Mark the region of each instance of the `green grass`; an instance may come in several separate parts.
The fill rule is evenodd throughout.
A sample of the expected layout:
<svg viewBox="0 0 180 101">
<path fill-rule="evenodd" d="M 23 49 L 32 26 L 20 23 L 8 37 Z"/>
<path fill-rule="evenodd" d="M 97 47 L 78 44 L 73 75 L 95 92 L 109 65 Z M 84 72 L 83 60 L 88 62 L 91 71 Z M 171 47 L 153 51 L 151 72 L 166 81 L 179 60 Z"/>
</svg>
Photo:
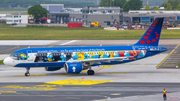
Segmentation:
<svg viewBox="0 0 180 101">
<path fill-rule="evenodd" d="M 178 65 L 178 68 L 180 68 L 180 62 Z"/>
<path fill-rule="evenodd" d="M 7 25 L 4 25 L 2 28 L 0 25 L 0 40 L 49 40 L 68 39 L 138 39 L 142 36 L 145 31 L 146 30 L 132 30 L 116 31 L 118 30 L 113 31 L 105 30 L 102 28 L 96 28 L 98 27 L 92 28 L 88 27 L 74 28 L 61 27 L 47 28 L 34 28 L 24 27 L 26 28 L 18 27 L 11 27 Z M 162 39 L 180 39 L 180 30 L 162 30 L 161 40 Z"/>
<path fill-rule="evenodd" d="M 1 61 L 0 59 L 0 64 L 4 64 L 2 59 Z"/>
</svg>

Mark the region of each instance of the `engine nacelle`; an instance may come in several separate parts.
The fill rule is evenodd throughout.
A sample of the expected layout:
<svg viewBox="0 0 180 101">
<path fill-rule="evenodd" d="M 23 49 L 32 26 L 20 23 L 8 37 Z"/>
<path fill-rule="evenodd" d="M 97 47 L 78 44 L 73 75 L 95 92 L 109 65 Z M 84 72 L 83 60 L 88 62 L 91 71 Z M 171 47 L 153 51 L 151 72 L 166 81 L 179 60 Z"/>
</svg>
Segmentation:
<svg viewBox="0 0 180 101">
<path fill-rule="evenodd" d="M 83 70 L 83 66 L 82 63 L 66 63 L 65 65 L 65 69 L 67 73 L 79 73 Z"/>
<path fill-rule="evenodd" d="M 56 71 L 61 69 L 63 67 L 45 67 L 45 70 L 48 71 Z"/>
</svg>

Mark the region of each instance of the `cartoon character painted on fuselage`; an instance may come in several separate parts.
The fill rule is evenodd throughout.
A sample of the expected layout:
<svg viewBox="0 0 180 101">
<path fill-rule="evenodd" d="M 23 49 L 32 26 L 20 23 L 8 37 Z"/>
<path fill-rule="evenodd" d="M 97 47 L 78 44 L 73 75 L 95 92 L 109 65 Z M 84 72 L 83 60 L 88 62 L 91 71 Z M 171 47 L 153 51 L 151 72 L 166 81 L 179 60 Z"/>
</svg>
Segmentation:
<svg viewBox="0 0 180 101">
<path fill-rule="evenodd" d="M 129 59 L 129 57 L 131 57 L 131 55 L 129 53 L 129 51 L 125 51 L 124 56 L 128 58 L 126 58 L 124 59 Z"/>
<path fill-rule="evenodd" d="M 85 52 L 84 57 L 84 59 L 89 59 L 90 57 L 91 56 L 87 53 L 89 52 Z"/>
<path fill-rule="evenodd" d="M 106 50 L 106 52 L 104 52 L 103 58 L 109 58 L 109 54 Z"/>
<path fill-rule="evenodd" d="M 141 53 L 139 53 L 137 57 L 140 58 L 144 57 L 145 56 L 145 52 L 142 50 L 141 49 Z"/>
<path fill-rule="evenodd" d="M 60 57 L 62 62 L 63 60 L 63 62 L 66 61 L 66 55 L 63 53 L 62 52 Z"/>
<path fill-rule="evenodd" d="M 94 57 L 97 58 L 99 58 L 99 55 L 96 51 Z"/>
<path fill-rule="evenodd" d="M 45 60 L 51 62 L 55 60 L 53 57 L 54 56 L 50 53 L 47 53 L 47 58 L 45 58 Z"/>
<path fill-rule="evenodd" d="M 78 58 L 78 56 L 76 52 L 73 52 L 71 60 L 72 59 L 73 60 L 77 60 Z"/>
<path fill-rule="evenodd" d="M 20 53 L 20 57 L 19 60 L 25 60 L 30 57 L 25 55 L 27 54 L 22 53 L 21 55 Z"/>
<path fill-rule="evenodd" d="M 120 57 L 120 54 L 118 54 L 118 51 L 115 51 L 114 53 L 114 57 Z"/>
</svg>

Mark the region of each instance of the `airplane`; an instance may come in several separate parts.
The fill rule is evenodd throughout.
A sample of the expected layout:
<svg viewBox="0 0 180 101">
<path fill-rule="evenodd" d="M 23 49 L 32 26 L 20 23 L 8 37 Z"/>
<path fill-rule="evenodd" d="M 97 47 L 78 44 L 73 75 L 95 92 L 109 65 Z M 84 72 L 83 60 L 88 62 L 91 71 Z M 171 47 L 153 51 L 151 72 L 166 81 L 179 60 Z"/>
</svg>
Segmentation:
<svg viewBox="0 0 180 101">
<path fill-rule="evenodd" d="M 71 74 L 72 73 L 77 74 L 81 72 L 83 70 L 87 70 L 88 68 L 87 74 L 89 75 L 93 75 L 96 73 L 92 69 L 93 66 L 105 65 L 120 64 L 142 59 L 151 56 L 158 54 L 167 50 L 167 48 L 165 47 L 158 46 L 159 41 L 163 22 L 164 18 L 156 18 L 137 43 L 133 45 L 123 46 L 95 46 L 67 47 L 55 47 L 33 48 L 28 48 L 22 49 L 15 51 L 8 57 L 3 60 L 4 64 L 7 65 L 15 67 L 25 67 L 26 69 L 25 76 L 30 76 L 30 68 L 37 67 L 45 67 L 46 72 L 47 71 L 56 71 L 62 69 L 60 68 L 65 68 L 66 72 Z"/>
</svg>

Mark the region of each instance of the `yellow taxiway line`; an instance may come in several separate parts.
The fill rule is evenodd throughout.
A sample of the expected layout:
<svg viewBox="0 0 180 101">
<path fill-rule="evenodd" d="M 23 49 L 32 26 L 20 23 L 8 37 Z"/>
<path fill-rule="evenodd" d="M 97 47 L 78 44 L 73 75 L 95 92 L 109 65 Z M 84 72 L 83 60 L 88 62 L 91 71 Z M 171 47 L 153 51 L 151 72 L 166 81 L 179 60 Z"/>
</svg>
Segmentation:
<svg viewBox="0 0 180 101">
<path fill-rule="evenodd" d="M 175 50 L 174 48 L 168 56 L 165 56 L 167 57 L 163 59 L 156 67 L 156 68 L 160 68 L 159 67 L 171 54 L 180 46 L 178 44 L 175 48 Z"/>
<path fill-rule="evenodd" d="M 1 52 L 7 51 L 10 50 L 17 48 L 19 48 L 19 46 L 15 47 L 8 49 L 0 51 Z"/>
</svg>

